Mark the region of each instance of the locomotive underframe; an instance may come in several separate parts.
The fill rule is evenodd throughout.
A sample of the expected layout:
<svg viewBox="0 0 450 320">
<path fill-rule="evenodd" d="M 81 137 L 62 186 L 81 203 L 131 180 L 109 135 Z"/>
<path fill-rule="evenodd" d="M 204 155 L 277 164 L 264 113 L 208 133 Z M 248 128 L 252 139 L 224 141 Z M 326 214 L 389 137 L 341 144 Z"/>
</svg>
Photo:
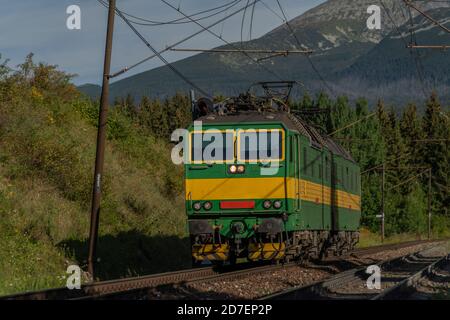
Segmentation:
<svg viewBox="0 0 450 320">
<path fill-rule="evenodd" d="M 351 231 L 313 230 L 287 231 L 277 228 L 265 233 L 265 229 L 256 230 L 251 237 L 240 237 L 238 234 L 231 237 L 222 236 L 220 232 L 220 228 L 214 228 L 213 233 L 206 233 L 191 235 L 191 239 L 193 254 L 193 262 L 196 264 L 206 260 L 215 263 L 225 263 L 223 262 L 235 263 L 238 258 L 245 258 L 250 261 L 276 260 L 283 261 L 317 259 L 330 256 L 338 256 L 353 250 L 359 239 L 359 231 Z"/>
</svg>

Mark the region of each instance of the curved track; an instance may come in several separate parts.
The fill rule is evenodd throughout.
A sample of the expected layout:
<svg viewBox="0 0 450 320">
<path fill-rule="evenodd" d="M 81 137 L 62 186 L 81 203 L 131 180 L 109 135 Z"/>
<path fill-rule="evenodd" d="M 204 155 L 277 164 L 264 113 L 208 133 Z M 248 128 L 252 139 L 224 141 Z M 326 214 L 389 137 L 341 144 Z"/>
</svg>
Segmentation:
<svg viewBox="0 0 450 320">
<path fill-rule="evenodd" d="M 439 259 L 415 273 L 404 279 L 385 291 L 372 298 L 373 300 L 414 299 L 427 299 L 433 296 L 433 294 L 444 293 L 445 291 L 450 292 L 450 254 Z M 423 292 L 423 288 L 429 289 L 427 293 Z"/>
<path fill-rule="evenodd" d="M 367 266 L 363 266 L 351 269 L 326 279 L 309 284 L 305 286 L 301 286 L 278 293 L 264 297 L 263 300 L 299 300 L 303 299 L 314 300 L 329 300 L 333 299 L 342 300 L 347 300 L 370 299 L 374 300 L 389 299 L 404 299 L 406 294 L 411 294 L 413 283 L 417 283 L 421 278 L 428 274 L 437 267 L 448 264 L 450 256 L 446 256 L 442 257 L 442 253 L 435 252 L 434 248 L 426 248 L 411 254 L 387 260 L 376 264 L 380 269 L 381 280 L 380 284 L 380 288 L 368 288 L 367 281 L 370 275 L 366 271 Z"/>
</svg>

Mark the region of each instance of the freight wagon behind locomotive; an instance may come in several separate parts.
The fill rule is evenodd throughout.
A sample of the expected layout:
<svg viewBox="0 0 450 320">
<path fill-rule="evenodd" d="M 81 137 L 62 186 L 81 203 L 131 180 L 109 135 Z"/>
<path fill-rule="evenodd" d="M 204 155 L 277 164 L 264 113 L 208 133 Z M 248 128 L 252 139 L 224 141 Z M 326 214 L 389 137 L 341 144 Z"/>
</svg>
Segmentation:
<svg viewBox="0 0 450 320">
<path fill-rule="evenodd" d="M 189 128 L 187 157 L 189 158 L 185 165 L 186 209 L 194 263 L 200 263 L 206 260 L 216 263 L 235 262 L 237 258 L 246 258 L 251 261 L 266 260 L 285 260 L 336 255 L 352 250 L 358 241 L 361 211 L 360 188 L 360 169 L 349 153 L 333 140 L 308 123 L 300 116 L 290 111 L 288 104 L 288 94 L 280 95 L 278 89 L 285 86 L 290 90 L 292 83 L 260 83 L 265 90 L 265 96 L 255 96 L 250 91 L 213 108 L 205 106 L 199 111 L 204 114 L 195 121 Z M 223 147 L 214 149 L 219 143 Z"/>
</svg>

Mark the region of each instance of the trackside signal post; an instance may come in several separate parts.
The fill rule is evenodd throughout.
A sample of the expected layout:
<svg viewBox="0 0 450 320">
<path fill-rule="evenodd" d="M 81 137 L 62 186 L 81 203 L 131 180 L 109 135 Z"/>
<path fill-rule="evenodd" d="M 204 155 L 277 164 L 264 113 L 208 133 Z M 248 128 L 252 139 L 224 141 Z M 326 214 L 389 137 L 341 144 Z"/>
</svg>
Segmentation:
<svg viewBox="0 0 450 320">
<path fill-rule="evenodd" d="M 115 0 L 109 0 L 109 4 L 107 29 L 103 75 L 98 126 L 96 153 L 95 167 L 91 213 L 89 243 L 88 266 L 88 271 L 93 281 L 94 279 L 94 267 L 96 255 L 96 250 L 98 234 L 99 218 L 100 211 L 101 191 L 103 172 L 106 132 L 109 92 L 109 83 L 113 33 L 115 12 Z"/>
<path fill-rule="evenodd" d="M 431 190 L 432 168 L 430 167 L 416 167 L 412 166 L 408 167 L 386 167 L 386 163 L 382 163 L 381 168 L 378 166 L 371 169 L 365 171 L 364 173 L 368 172 L 374 169 L 382 170 L 381 196 L 381 211 L 377 218 L 381 218 L 381 240 L 383 243 L 385 236 L 385 191 L 390 191 L 396 188 L 409 182 L 410 181 L 419 177 L 426 173 L 427 173 L 428 177 L 428 239 L 431 239 L 431 219 L 432 217 L 431 206 L 432 188 Z M 416 170 L 419 169 L 425 169 L 425 170 L 414 176 L 386 190 L 385 189 L 385 174 L 386 170 Z"/>
<path fill-rule="evenodd" d="M 428 238 L 430 241 L 431 237 L 431 214 L 432 216 L 431 209 L 431 200 L 432 192 L 431 185 L 432 173 L 432 169 L 431 166 L 428 170 Z"/>
</svg>

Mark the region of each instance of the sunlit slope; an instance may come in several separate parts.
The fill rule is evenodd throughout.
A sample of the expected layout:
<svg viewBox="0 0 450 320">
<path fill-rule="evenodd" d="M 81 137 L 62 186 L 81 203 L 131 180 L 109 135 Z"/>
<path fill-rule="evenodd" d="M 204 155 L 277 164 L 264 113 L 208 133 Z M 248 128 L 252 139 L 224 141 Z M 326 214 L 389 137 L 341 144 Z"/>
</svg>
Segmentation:
<svg viewBox="0 0 450 320">
<path fill-rule="evenodd" d="M 0 73 L 0 243 L 0 294 L 64 285 L 64 276 L 69 263 L 85 266 L 96 135 L 96 123 L 98 105 L 80 97 L 66 75 L 57 71 L 52 66 L 36 65 L 29 59 L 18 72 L 8 74 Z M 109 115 L 105 170 L 103 180 L 103 195 L 100 225 L 98 276 L 103 279 L 179 268 L 189 264 L 189 250 L 184 250 L 185 221 L 181 194 L 182 186 L 182 169 L 173 165 L 170 158 L 170 147 L 165 140 L 154 137 L 133 122 L 118 109 L 113 109 Z"/>
</svg>

